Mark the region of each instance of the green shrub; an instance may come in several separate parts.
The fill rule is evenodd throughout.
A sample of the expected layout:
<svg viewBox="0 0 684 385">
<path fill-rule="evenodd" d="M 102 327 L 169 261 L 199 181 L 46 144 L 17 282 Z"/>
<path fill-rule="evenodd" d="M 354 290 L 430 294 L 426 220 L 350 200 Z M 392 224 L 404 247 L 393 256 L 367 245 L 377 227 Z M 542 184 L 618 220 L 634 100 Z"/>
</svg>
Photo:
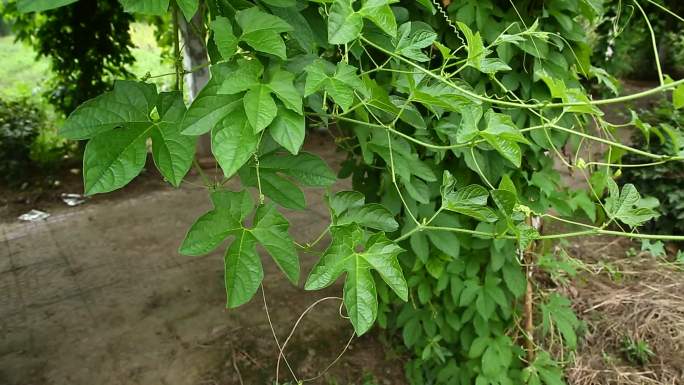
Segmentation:
<svg viewBox="0 0 684 385">
<path fill-rule="evenodd" d="M 70 150 L 64 139 L 58 137 L 55 128 L 50 122 L 42 106 L 28 99 L 22 99 L 14 101 L 7 101 L 0 99 L 0 181 L 11 187 L 19 187 L 33 177 L 46 173 L 53 173 Z"/>
</svg>

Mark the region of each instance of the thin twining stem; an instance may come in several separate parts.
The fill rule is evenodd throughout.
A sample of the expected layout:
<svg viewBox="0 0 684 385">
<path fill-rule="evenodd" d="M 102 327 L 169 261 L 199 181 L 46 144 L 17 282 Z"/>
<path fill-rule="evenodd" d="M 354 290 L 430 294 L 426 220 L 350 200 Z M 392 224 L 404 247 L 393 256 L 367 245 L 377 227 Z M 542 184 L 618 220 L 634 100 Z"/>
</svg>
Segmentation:
<svg viewBox="0 0 684 385">
<path fill-rule="evenodd" d="M 679 80 L 637 93 L 613 98 L 593 100 L 585 102 L 559 102 L 539 103 L 529 104 L 489 98 L 476 93 L 461 87 L 454 83 L 438 75 L 416 63 L 382 47 L 361 36 L 360 39 L 365 43 L 380 51 L 401 61 L 417 69 L 427 75 L 439 81 L 461 93 L 472 98 L 485 102 L 497 105 L 518 108 L 534 109 L 545 108 L 557 108 L 592 105 L 594 106 L 601 105 L 615 104 L 642 98 L 673 89 L 680 85 L 684 84 L 684 79 Z"/>
</svg>

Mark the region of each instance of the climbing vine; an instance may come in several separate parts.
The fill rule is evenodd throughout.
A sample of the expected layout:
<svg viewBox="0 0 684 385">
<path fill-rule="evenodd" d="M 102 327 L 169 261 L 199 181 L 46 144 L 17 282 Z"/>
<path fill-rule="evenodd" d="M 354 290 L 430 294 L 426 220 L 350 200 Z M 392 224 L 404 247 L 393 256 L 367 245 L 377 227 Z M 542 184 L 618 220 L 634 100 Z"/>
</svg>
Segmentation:
<svg viewBox="0 0 684 385">
<path fill-rule="evenodd" d="M 148 140 L 152 142 L 152 158 L 165 180 L 179 187 L 194 162 L 197 137 L 210 134 L 213 154 L 224 175 L 223 181 L 206 181 L 213 208 L 195 221 L 179 249 L 183 255 L 203 255 L 230 241 L 225 249 L 225 282 L 228 308 L 251 301 L 261 285 L 264 270 L 256 246 L 261 245 L 292 283 L 314 291 L 328 286 L 344 277 L 343 303 L 357 336 L 366 333 L 375 323 L 396 332 L 412 356 L 405 373 L 413 384 L 563 384 L 561 366 L 534 336 L 556 333 L 567 350 L 575 347 L 578 322 L 567 299 L 558 294 L 538 296 L 533 278 L 539 241 L 600 234 L 649 239 L 684 239 L 680 236 L 642 234 L 636 228 L 659 214 L 629 183 L 620 189 L 615 181 L 624 155 L 635 154 L 656 164 L 684 160 L 681 142 L 658 155 L 618 142 L 615 134 L 622 126 L 607 121 L 598 107 L 670 92 L 677 107 L 684 105 L 684 80 L 672 81 L 658 68 L 659 87 L 635 94 L 619 96 L 612 77 L 592 64 L 582 23 L 602 16 L 601 0 L 444 1 L 411 0 L 207 0 L 211 80 L 187 108 L 181 91 L 159 92 L 146 81 L 118 81 L 113 89 L 83 104 L 71 114 L 61 131 L 67 139 L 88 140 L 84 157 L 84 181 L 86 194 L 104 193 L 123 187 L 140 173 L 146 161 Z M 280 208 L 300 210 L 308 207 L 301 187 L 328 188 L 339 178 L 351 177 L 354 191 L 327 192 L 331 225 L 316 239 L 302 246 L 292 240 Z M 301 151 L 308 125 L 326 128 L 348 155 L 338 176 L 318 156 Z M 120 0 L 126 11 L 160 15 L 172 10 L 179 17 L 192 17 L 199 0 Z M 309 251 L 328 234 L 332 240 L 316 265 L 302 280 L 298 252 Z M 586 178 L 586 188 L 574 189 L 562 184 L 555 162 Z M 20 11 L 38 11 L 76 1 L 17 0 Z M 617 94 L 607 99 L 594 99 L 584 88 L 591 83 L 606 86 Z M 605 156 L 599 159 L 582 158 L 589 143 L 603 146 Z M 561 222 L 569 232 L 543 232 L 541 223 Z M 239 176 L 241 191 L 228 191 L 226 181 Z M 632 0 L 635 10 L 652 1 Z M 179 67 L 175 73 L 179 82 L 186 70 Z"/>
</svg>

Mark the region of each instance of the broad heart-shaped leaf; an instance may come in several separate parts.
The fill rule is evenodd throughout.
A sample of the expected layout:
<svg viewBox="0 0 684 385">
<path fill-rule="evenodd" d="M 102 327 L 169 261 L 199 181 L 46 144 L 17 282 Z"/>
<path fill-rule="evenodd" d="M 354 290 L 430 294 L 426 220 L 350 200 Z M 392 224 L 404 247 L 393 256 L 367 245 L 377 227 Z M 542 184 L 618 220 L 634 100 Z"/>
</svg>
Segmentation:
<svg viewBox="0 0 684 385">
<path fill-rule="evenodd" d="M 268 132 L 275 141 L 289 151 L 294 155 L 298 154 L 300 149 L 303 144 L 305 136 L 305 121 L 304 116 L 287 109 L 279 108 L 278 113 L 271 125 Z"/>
<path fill-rule="evenodd" d="M 259 84 L 247 91 L 243 98 L 244 111 L 255 133 L 258 133 L 264 130 L 273 120 L 277 113 L 277 106 L 271 95 L 270 90 L 267 85 Z"/>
<path fill-rule="evenodd" d="M 280 172 L 292 177 L 304 185 L 312 187 L 328 187 L 335 183 L 337 179 L 335 174 L 321 158 L 311 153 L 303 152 L 295 156 L 287 154 L 281 155 L 273 153 L 260 158 L 260 169 L 265 171 Z"/>
<path fill-rule="evenodd" d="M 392 37 L 395 37 L 397 33 L 397 26 L 394 14 L 390 6 L 391 0 L 365 0 L 359 12 L 364 17 L 370 20 L 383 30 L 386 33 Z"/>
<path fill-rule="evenodd" d="M 36 12 L 40 12 L 64 6 L 71 4 L 78 0 L 17 0 L 16 4 L 17 8 L 20 13 Z"/>
<path fill-rule="evenodd" d="M 236 53 L 238 44 L 238 39 L 233 33 L 232 25 L 229 19 L 218 15 L 211 23 L 211 28 L 214 33 L 213 38 L 219 52 L 224 60 L 228 60 Z"/>
<path fill-rule="evenodd" d="M 232 233 L 243 228 L 242 222 L 253 209 L 254 204 L 249 194 L 245 191 L 241 192 L 223 191 L 215 191 L 211 193 L 211 198 L 214 208 L 208 212 L 199 217 L 189 230 L 182 244 L 179 249 L 179 254 L 194 256 L 203 255 L 213 250 L 217 247 Z"/>
<path fill-rule="evenodd" d="M 87 143 L 83 158 L 83 166 L 85 190 L 86 195 L 113 191 L 126 185 L 142 171 L 147 155 L 146 140 L 150 134 L 151 124 L 146 125 L 137 125 L 130 127 L 112 130 L 98 135 Z"/>
<path fill-rule="evenodd" d="M 383 232 L 371 236 L 364 244 L 363 239 L 363 232 L 356 224 L 342 227 L 332 227 L 331 232 L 333 240 L 330 246 L 310 274 L 305 285 L 305 290 L 316 290 L 329 286 L 343 273 L 347 273 L 344 288 L 344 303 L 357 335 L 361 335 L 368 331 L 377 317 L 377 294 L 371 269 L 375 270 L 401 300 L 408 301 L 408 287 L 399 264 L 397 257 L 404 250 L 386 238 Z M 363 246 L 364 251 L 356 252 L 357 246 Z"/>
<path fill-rule="evenodd" d="M 177 5 L 181 10 L 186 20 L 190 21 L 197 11 L 199 6 L 199 0 L 176 0 Z"/>
<path fill-rule="evenodd" d="M 186 111 L 181 92 L 160 93 L 157 108 L 162 120 L 153 127 L 151 132 L 152 138 L 152 149 L 153 159 L 157 167 L 165 179 L 175 187 L 179 186 L 191 166 L 195 153 L 197 137 L 182 135 L 180 131 L 180 123 Z"/>
<path fill-rule="evenodd" d="M 391 212 L 381 205 L 374 203 L 364 205 L 365 199 L 362 194 L 352 191 L 342 191 L 328 197 L 328 202 L 332 212 L 334 226 L 342 226 L 352 224 L 388 232 L 392 232 L 397 230 L 399 226 Z"/>
<path fill-rule="evenodd" d="M 294 77 L 292 73 L 282 70 L 278 70 L 271 75 L 271 80 L 267 85 L 272 92 L 276 95 L 285 106 L 301 115 L 302 113 L 302 97 L 299 92 L 295 87 L 293 83 Z"/>
<path fill-rule="evenodd" d="M 225 62 L 211 67 L 212 78 L 199 93 L 188 109 L 182 121 L 181 127 L 183 135 L 200 135 L 210 131 L 227 115 L 234 110 L 242 105 L 242 97 L 238 95 L 220 95 L 218 92 L 224 82 L 234 72 L 234 67 Z"/>
<path fill-rule="evenodd" d="M 155 85 L 132 81 L 116 81 L 113 90 L 87 101 L 72 112 L 58 133 L 68 139 L 77 140 L 89 139 L 99 134 L 119 127 L 128 126 L 147 125 L 151 124 L 150 114 L 154 107 L 157 99 Z"/>
<path fill-rule="evenodd" d="M 289 224 L 285 218 L 277 211 L 275 205 L 271 204 L 267 204 L 258 208 L 255 215 L 255 225 L 251 233 L 273 258 L 276 263 L 292 283 L 297 285 L 299 281 L 300 271 L 299 259 L 293 242 L 288 233 Z"/>
<path fill-rule="evenodd" d="M 252 7 L 247 9 L 236 12 L 236 19 L 242 30 L 241 40 L 245 42 L 253 48 L 258 51 L 278 56 L 282 59 L 286 59 L 286 47 L 280 33 L 291 31 L 293 28 L 283 20 L 276 16 L 263 12 L 257 7 Z"/>
<path fill-rule="evenodd" d="M 634 185 L 630 184 L 623 185 L 622 190 L 618 191 L 618 186 L 612 178 L 608 178 L 607 182 L 609 190 L 609 197 L 606 198 L 605 207 L 607 213 L 610 218 L 619 220 L 632 227 L 636 227 L 654 218 L 658 215 L 655 211 L 643 202 L 639 193 L 636 189 Z"/>
<path fill-rule="evenodd" d="M 328 20 L 328 40 L 330 44 L 345 44 L 357 38 L 360 34 L 363 27 L 363 15 L 353 10 L 352 0 L 335 0 L 330 8 Z"/>
<path fill-rule="evenodd" d="M 165 15 L 167 11 L 169 6 L 169 0 L 119 0 L 123 7 L 126 12 L 160 16 Z"/>
<path fill-rule="evenodd" d="M 306 207 L 306 200 L 304 194 L 298 186 L 288 179 L 278 174 L 276 170 L 264 169 L 260 169 L 261 192 L 267 197 L 277 204 L 288 209 L 299 210 L 304 210 Z M 243 167 L 239 172 L 241 183 L 245 186 L 254 187 L 258 187 L 258 183 L 254 167 Z"/>
<path fill-rule="evenodd" d="M 231 113 L 218 125 L 212 131 L 212 136 L 211 141 L 212 147 L 212 151 L 225 175 L 228 178 L 232 177 L 252 156 L 257 150 L 259 139 L 259 135 L 255 133 L 253 128 L 242 110 L 238 109 Z"/>
<path fill-rule="evenodd" d="M 227 307 L 232 308 L 237 307 L 249 301 L 255 294 L 263 279 L 264 274 L 261 262 L 256 250 L 256 240 L 252 233 L 248 232 L 246 229 L 242 229 L 237 232 L 236 238 L 227 249 L 224 259 L 225 285 L 227 297 Z"/>
</svg>

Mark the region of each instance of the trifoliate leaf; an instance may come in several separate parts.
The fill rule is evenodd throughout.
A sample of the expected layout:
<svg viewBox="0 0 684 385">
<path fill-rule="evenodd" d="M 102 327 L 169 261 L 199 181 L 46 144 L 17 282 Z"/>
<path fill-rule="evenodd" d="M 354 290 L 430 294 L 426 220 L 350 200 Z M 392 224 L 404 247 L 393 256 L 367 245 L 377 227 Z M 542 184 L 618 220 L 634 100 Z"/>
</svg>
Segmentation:
<svg viewBox="0 0 684 385">
<path fill-rule="evenodd" d="M 310 274 L 305 285 L 305 290 L 316 290 L 329 286 L 343 273 L 347 273 L 344 288 L 344 303 L 357 335 L 361 335 L 370 329 L 377 316 L 377 294 L 374 280 L 370 270 L 375 270 L 387 284 L 402 300 L 406 301 L 408 297 L 408 288 L 396 256 L 404 250 L 390 241 L 381 232 L 372 236 L 363 243 L 363 232 L 358 226 L 350 225 L 331 228 L 333 240 L 330 246 Z M 363 251 L 356 250 L 363 245 Z"/>
<path fill-rule="evenodd" d="M 363 27 L 363 15 L 353 10 L 352 0 L 335 0 L 329 10 L 328 23 L 328 40 L 330 44 L 345 44 L 357 38 L 360 34 Z"/>
</svg>

